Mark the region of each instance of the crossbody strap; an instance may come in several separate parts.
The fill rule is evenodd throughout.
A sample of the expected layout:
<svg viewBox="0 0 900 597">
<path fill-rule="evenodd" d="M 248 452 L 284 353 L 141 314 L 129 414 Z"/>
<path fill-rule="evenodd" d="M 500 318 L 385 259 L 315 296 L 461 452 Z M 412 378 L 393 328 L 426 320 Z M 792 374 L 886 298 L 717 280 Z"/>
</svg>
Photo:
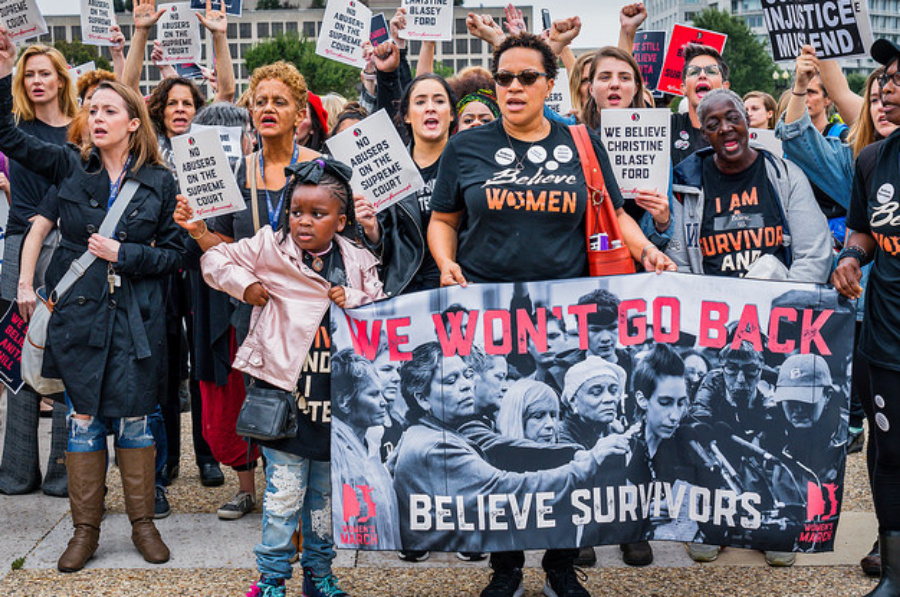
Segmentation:
<svg viewBox="0 0 900 597">
<path fill-rule="evenodd" d="M 254 234 L 260 230 L 260 222 L 258 206 L 257 176 L 259 171 L 258 160 L 258 152 L 253 152 L 248 158 L 253 165 L 252 171 L 247 167 L 248 176 L 250 179 L 251 201 L 253 225 L 254 229 Z"/>
<path fill-rule="evenodd" d="M 108 211 L 101 224 L 98 233 L 107 238 L 112 236 L 126 208 L 136 193 L 140 185 L 135 179 L 128 179 L 124 184 L 121 191 Z M 50 297 L 51 306 L 56 304 L 60 299 L 87 270 L 90 265 L 98 258 L 89 251 L 85 251 L 82 255 L 71 263 L 69 269 L 56 286 Z"/>
</svg>

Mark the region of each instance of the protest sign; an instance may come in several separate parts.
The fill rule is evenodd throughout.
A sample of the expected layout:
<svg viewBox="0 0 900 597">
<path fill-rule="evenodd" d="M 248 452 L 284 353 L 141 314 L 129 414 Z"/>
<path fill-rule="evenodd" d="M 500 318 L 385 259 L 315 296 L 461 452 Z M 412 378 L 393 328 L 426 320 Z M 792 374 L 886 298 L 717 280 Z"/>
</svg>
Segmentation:
<svg viewBox="0 0 900 597">
<path fill-rule="evenodd" d="M 113 45 L 111 27 L 117 24 L 112 0 L 81 0 L 81 20 L 82 42 L 89 45 L 106 46 Z"/>
<path fill-rule="evenodd" d="M 48 32 L 45 21 L 36 0 L 0 0 L 0 22 L 6 29 L 11 40 L 16 44 L 29 39 L 40 36 Z"/>
<path fill-rule="evenodd" d="M 760 144 L 771 153 L 780 157 L 784 156 L 781 140 L 776 137 L 774 130 L 766 129 L 762 129 L 750 128 L 750 140 Z"/>
<path fill-rule="evenodd" d="M 814 46 L 818 59 L 829 59 L 854 56 L 867 56 L 873 40 L 866 1 L 854 0 L 763 0 L 762 5 L 765 24 L 768 31 L 771 50 L 775 61 L 794 61 L 799 54 L 803 45 L 808 44 Z"/>
<path fill-rule="evenodd" d="M 324 13 L 321 32 L 317 39 L 316 54 L 355 67 L 364 68 L 366 64 L 362 51 L 362 42 L 369 39 L 369 34 L 372 18 L 372 12 L 368 7 L 356 0 L 329 0 Z"/>
<path fill-rule="evenodd" d="M 78 79 L 84 74 L 96 70 L 95 61 L 91 61 L 71 68 L 68 71 L 69 76 L 73 83 L 77 83 Z"/>
<path fill-rule="evenodd" d="M 242 127 L 209 126 L 206 125 L 192 124 L 191 128 L 191 132 L 198 132 L 209 129 L 216 131 L 223 150 L 230 163 L 240 160 L 243 155 L 241 144 L 243 134 Z"/>
<path fill-rule="evenodd" d="M 713 47 L 721 53 L 728 35 L 678 24 L 677 23 L 673 29 L 663 65 L 657 88 L 660 91 L 676 95 L 682 95 L 681 87 L 682 81 L 682 71 L 684 64 L 683 52 L 685 44 L 692 43 L 697 43 Z"/>
<path fill-rule="evenodd" d="M 636 34 L 633 46 L 633 55 L 639 66 L 645 86 L 652 91 L 657 89 L 663 63 L 666 35 L 666 31 L 640 31 Z"/>
<path fill-rule="evenodd" d="M 182 77 L 194 80 L 203 80 L 204 75 L 200 65 L 193 63 L 187 63 L 183 64 L 175 64 L 174 68 L 179 77 Z"/>
<path fill-rule="evenodd" d="M 350 183 L 354 191 L 363 194 L 372 202 L 377 213 L 406 196 L 423 188 L 425 184 L 415 164 L 386 112 L 383 109 L 325 142 L 327 147 L 335 158 L 351 166 L 354 173 Z"/>
<path fill-rule="evenodd" d="M 20 390 L 24 383 L 21 376 L 21 356 L 27 330 L 27 323 L 19 314 L 17 301 L 13 301 L 0 321 L 0 381 L 8 387 L 12 393 L 16 393 Z"/>
<path fill-rule="evenodd" d="M 158 22 L 158 34 L 162 49 L 163 56 L 160 62 L 166 64 L 177 64 L 197 62 L 201 57 L 201 44 L 199 26 L 199 21 L 191 10 L 188 2 L 166 5 L 166 12 Z"/>
<path fill-rule="evenodd" d="M 228 15 L 238 17 L 242 17 L 242 0 L 224 0 L 224 12 Z M 205 11 L 206 7 L 206 0 L 191 0 L 191 9 Z M 222 10 L 221 5 L 222 0 L 211 0 L 211 7 L 215 10 Z"/>
<path fill-rule="evenodd" d="M 560 68 L 549 97 L 545 103 L 549 107 L 556 112 L 563 115 L 567 115 L 572 109 L 571 93 L 569 85 L 569 77 L 566 69 Z"/>
<path fill-rule="evenodd" d="M 413 293 L 345 312 L 332 306 L 331 371 L 341 366 L 341 384 L 331 384 L 333 535 L 338 548 L 489 552 L 634 543 L 643 540 L 691 541 L 763 550 L 813 552 L 832 550 L 841 508 L 855 306 L 828 286 L 666 273 L 509 284 L 473 284 Z M 474 356 L 490 364 L 486 375 L 515 369 L 520 378 L 504 392 L 475 399 L 481 377 L 471 369 Z M 700 383 L 684 381 L 684 359 L 699 352 L 714 362 Z M 359 399 L 374 394 L 394 397 L 381 410 Z M 600 438 L 625 442 L 627 453 L 609 454 Z M 615 343 L 595 341 L 592 326 L 610 328 Z M 401 381 L 377 373 L 390 365 L 404 369 Z M 812 412 L 809 419 L 787 413 Z"/>
<path fill-rule="evenodd" d="M 406 9 L 406 27 L 399 32 L 400 38 L 430 41 L 452 40 L 453 24 L 453 2 L 449 0 L 402 0 L 401 7 Z"/>
<path fill-rule="evenodd" d="M 639 189 L 649 189 L 667 193 L 670 173 L 670 158 L 669 145 L 671 112 L 666 109 L 627 109 L 604 109 L 601 114 L 600 136 L 609 155 L 609 160 L 623 196 L 627 198 L 635 198 Z"/>
<path fill-rule="evenodd" d="M 243 210 L 246 205 L 235 179 L 219 137 L 219 133 L 214 127 L 171 138 L 174 162 L 177 166 L 177 174 L 181 192 L 188 200 L 194 214 L 193 221 Z"/>
<path fill-rule="evenodd" d="M 373 47 L 390 40 L 389 24 L 385 17 L 382 13 L 372 15 L 369 38 L 373 46 Z"/>
</svg>

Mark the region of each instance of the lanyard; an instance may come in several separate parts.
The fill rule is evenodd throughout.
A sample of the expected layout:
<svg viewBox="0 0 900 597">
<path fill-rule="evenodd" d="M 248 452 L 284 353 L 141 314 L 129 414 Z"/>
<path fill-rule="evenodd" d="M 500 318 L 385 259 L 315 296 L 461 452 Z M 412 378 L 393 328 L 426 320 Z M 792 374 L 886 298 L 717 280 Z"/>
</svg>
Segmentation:
<svg viewBox="0 0 900 597">
<path fill-rule="evenodd" d="M 131 163 L 132 156 L 129 154 L 125 164 L 117 180 L 115 181 L 110 180 L 110 189 L 107 209 L 110 209 L 118 196 L 121 185 L 125 175 L 127 172 Z"/>
<path fill-rule="evenodd" d="M 272 204 L 265 178 L 264 151 L 260 149 L 259 154 L 259 165 L 264 189 L 266 197 L 269 222 L 270 226 L 275 229 L 278 223 L 278 218 L 283 206 L 285 192 L 287 187 L 287 182 L 281 191 L 281 194 L 276 205 Z M 299 146 L 295 142 L 290 165 L 295 164 L 299 157 Z"/>
</svg>

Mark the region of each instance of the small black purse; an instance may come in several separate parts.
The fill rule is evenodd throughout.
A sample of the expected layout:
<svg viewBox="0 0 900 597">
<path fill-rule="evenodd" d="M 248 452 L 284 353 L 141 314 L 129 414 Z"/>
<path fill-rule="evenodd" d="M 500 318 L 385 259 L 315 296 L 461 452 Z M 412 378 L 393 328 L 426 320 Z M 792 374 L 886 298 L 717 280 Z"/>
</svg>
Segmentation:
<svg viewBox="0 0 900 597">
<path fill-rule="evenodd" d="M 296 436 L 299 426 L 299 412 L 296 393 L 274 388 L 261 388 L 254 383 L 247 388 L 246 397 L 238 416 L 236 424 L 236 431 L 238 435 L 253 439 L 267 441 L 284 439 Z"/>
</svg>

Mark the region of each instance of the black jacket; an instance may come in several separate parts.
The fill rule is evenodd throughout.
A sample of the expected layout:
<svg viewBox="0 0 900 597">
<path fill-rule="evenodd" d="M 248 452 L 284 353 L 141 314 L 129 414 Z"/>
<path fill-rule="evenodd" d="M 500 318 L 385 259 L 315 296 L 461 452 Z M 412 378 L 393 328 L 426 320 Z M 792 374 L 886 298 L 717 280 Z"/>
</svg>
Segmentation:
<svg viewBox="0 0 900 597">
<path fill-rule="evenodd" d="M 382 227 L 381 241 L 377 247 L 371 247 L 381 260 L 382 266 L 381 276 L 384 284 L 384 292 L 389 298 L 403 293 L 421 267 L 427 250 L 426 231 L 422 230 L 420 208 L 415 194 L 411 194 L 378 214 L 378 219 Z"/>
<path fill-rule="evenodd" d="M 171 174 L 165 167 L 147 165 L 127 173 L 126 179 L 134 178 L 141 185 L 126 209 L 113 237 L 121 243 L 115 271 L 121 278 L 121 285 L 110 295 L 106 262 L 98 258 L 57 304 L 50 321 L 44 366 L 46 376 L 61 377 L 77 413 L 117 417 L 149 415 L 157 406 L 158 381 L 166 376 L 166 339 L 165 299 L 162 276 L 181 267 L 183 251 L 182 232 L 173 219 L 177 190 Z M 106 213 L 111 183 L 96 151 L 85 162 L 75 146 L 63 147 L 43 142 L 16 128 L 11 113 L 11 77 L 0 79 L 0 151 L 56 184 L 61 243 L 52 260 L 47 273 L 48 288 L 56 285 L 74 260 L 86 250 L 89 236 L 98 230 Z"/>
</svg>

